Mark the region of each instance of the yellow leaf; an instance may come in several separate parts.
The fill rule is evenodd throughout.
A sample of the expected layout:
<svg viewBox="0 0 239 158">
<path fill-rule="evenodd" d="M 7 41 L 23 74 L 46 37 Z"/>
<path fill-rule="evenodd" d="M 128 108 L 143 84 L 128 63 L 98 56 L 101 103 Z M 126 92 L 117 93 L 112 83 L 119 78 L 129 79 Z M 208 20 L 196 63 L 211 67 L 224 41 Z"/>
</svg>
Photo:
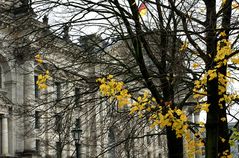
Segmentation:
<svg viewBox="0 0 239 158">
<path fill-rule="evenodd" d="M 35 61 L 41 64 L 42 62 L 43 64 L 43 60 L 40 54 L 37 54 L 35 57 Z"/>
<path fill-rule="evenodd" d="M 155 102 L 156 102 L 156 100 L 153 96 L 152 101 Z"/>
<path fill-rule="evenodd" d="M 225 31 L 224 31 L 220 33 L 220 36 L 225 37 L 226 35 Z M 225 1 L 227 0 L 222 0 Z"/>
<path fill-rule="evenodd" d="M 180 48 L 179 51 L 181 52 L 185 52 L 185 51 L 188 47 L 188 42 L 186 41 L 184 42 L 183 43 Z"/>
<path fill-rule="evenodd" d="M 36 63 L 37 62 L 41 64 L 43 63 L 43 60 L 41 59 L 36 59 Z"/>
<path fill-rule="evenodd" d="M 41 58 L 41 56 L 42 55 L 38 54 L 34 57 L 37 58 Z"/>
<path fill-rule="evenodd" d="M 207 112 L 209 111 L 209 108 L 207 108 L 211 105 L 210 104 L 204 103 L 202 104 L 201 105 L 201 110 L 203 110 Z"/>
<path fill-rule="evenodd" d="M 187 118 L 185 114 L 183 114 L 180 116 L 180 120 L 185 121 L 183 122 L 187 121 Z"/>
<path fill-rule="evenodd" d="M 226 120 L 225 116 L 224 118 L 223 116 L 220 120 L 223 122 L 227 121 Z"/>
<path fill-rule="evenodd" d="M 177 109 L 176 112 L 178 116 L 182 115 L 182 111 L 179 109 Z"/>
<path fill-rule="evenodd" d="M 210 80 L 212 80 L 217 77 L 217 73 L 216 70 L 208 70 L 209 81 Z"/>
<path fill-rule="evenodd" d="M 193 63 L 192 67 L 195 69 L 199 67 L 199 64 L 195 63 Z"/>
<path fill-rule="evenodd" d="M 112 79 L 113 77 L 113 75 L 109 75 L 108 74 L 107 79 Z"/>
<path fill-rule="evenodd" d="M 40 74 L 39 76 L 38 74 L 38 80 L 41 80 L 43 77 L 44 76 Z"/>
<path fill-rule="evenodd" d="M 220 140 L 224 143 L 226 141 L 225 138 L 220 137 Z"/>
<path fill-rule="evenodd" d="M 197 145 L 196 143 L 197 147 L 203 147 L 204 145 L 204 143 L 200 141 L 199 143 L 198 141 Z"/>
</svg>

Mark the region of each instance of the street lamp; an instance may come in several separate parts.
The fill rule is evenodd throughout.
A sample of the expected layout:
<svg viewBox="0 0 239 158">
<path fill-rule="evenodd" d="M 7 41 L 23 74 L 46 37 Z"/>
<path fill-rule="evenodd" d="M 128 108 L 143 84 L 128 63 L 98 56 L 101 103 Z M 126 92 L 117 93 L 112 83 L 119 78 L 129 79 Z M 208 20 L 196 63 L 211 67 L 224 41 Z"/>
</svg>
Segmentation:
<svg viewBox="0 0 239 158">
<path fill-rule="evenodd" d="M 81 148 L 80 138 L 82 133 L 82 131 L 79 126 L 75 125 L 77 126 L 73 129 L 72 129 L 71 133 L 72 131 L 73 138 L 75 142 L 76 152 L 76 158 L 81 158 L 80 148 Z"/>
</svg>

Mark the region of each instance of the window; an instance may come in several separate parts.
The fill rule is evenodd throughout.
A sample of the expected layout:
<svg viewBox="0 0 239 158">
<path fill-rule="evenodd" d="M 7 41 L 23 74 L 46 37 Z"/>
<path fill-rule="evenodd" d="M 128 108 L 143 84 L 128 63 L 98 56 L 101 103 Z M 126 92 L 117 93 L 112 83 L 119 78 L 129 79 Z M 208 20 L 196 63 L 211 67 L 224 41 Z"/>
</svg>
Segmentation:
<svg viewBox="0 0 239 158">
<path fill-rule="evenodd" d="M 79 88 L 75 88 L 75 106 L 78 107 L 79 107 L 80 95 L 80 89 Z"/>
<path fill-rule="evenodd" d="M 35 111 L 35 129 L 39 129 L 40 127 L 40 111 Z"/>
<path fill-rule="evenodd" d="M 150 135 L 149 137 L 150 133 L 151 132 L 147 132 L 147 138 L 146 136 L 147 141 L 146 139 L 147 143 L 147 145 L 150 145 Z"/>
<path fill-rule="evenodd" d="M 81 125 L 80 118 L 77 118 L 75 124 L 76 129 L 77 128 L 81 128 Z"/>
<path fill-rule="evenodd" d="M 60 101 L 61 95 L 61 83 L 59 82 L 55 82 L 56 88 L 56 101 Z"/>
<path fill-rule="evenodd" d="M 38 139 L 37 138 L 35 144 L 36 148 L 36 152 L 39 153 L 40 151 L 40 140 Z"/>
<path fill-rule="evenodd" d="M 62 124 L 62 118 L 61 114 L 57 113 L 56 115 L 55 113 L 55 130 L 58 132 L 60 132 L 62 127 L 61 128 Z"/>
<path fill-rule="evenodd" d="M 39 89 L 37 84 L 38 78 L 38 76 L 34 76 L 34 80 L 35 92 L 35 98 L 39 98 Z"/>
<path fill-rule="evenodd" d="M 158 136 L 158 146 L 162 146 L 162 142 L 160 134 Z"/>
<path fill-rule="evenodd" d="M 57 158 L 61 158 L 61 142 L 56 142 L 56 152 Z"/>
</svg>

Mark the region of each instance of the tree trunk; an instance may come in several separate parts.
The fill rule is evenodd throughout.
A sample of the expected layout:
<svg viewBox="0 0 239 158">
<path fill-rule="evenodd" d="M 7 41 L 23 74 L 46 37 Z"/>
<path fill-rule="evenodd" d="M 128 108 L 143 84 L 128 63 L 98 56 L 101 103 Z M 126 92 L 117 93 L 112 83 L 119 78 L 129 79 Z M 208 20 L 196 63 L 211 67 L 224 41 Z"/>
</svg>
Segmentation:
<svg viewBox="0 0 239 158">
<path fill-rule="evenodd" d="M 224 98 L 225 91 L 223 94 L 219 94 L 219 88 L 220 84 L 218 81 L 218 77 L 217 77 L 211 81 L 208 80 L 207 85 L 207 101 L 210 105 L 209 108 L 209 112 L 207 113 L 206 132 L 207 130 L 206 137 L 206 158 L 214 158 L 224 156 L 223 153 L 230 154 L 230 150 L 228 130 L 228 125 L 227 120 L 223 121 L 222 122 L 221 118 L 226 118 L 226 105 L 225 101 L 219 102 L 220 98 Z M 216 10 L 216 5 L 215 0 L 205 1 L 207 8 L 207 21 L 206 19 L 207 26 L 206 31 L 207 29 L 207 53 L 211 58 L 207 64 L 207 70 L 214 69 L 217 71 L 217 74 L 222 74 L 226 77 L 227 69 L 227 65 L 223 65 L 223 66 L 219 68 L 214 67 L 218 64 L 214 60 L 218 52 L 216 48 L 217 44 L 216 26 L 217 21 Z M 223 9 L 223 14 L 222 27 L 227 35 L 227 40 L 228 38 L 229 30 L 230 26 L 231 10 L 231 0 L 227 0 L 222 9 Z"/>
<path fill-rule="evenodd" d="M 208 87 L 207 85 L 208 91 L 207 90 L 208 96 L 208 104 L 210 104 L 209 108 L 209 112 L 207 113 L 206 128 L 206 158 L 217 158 L 218 156 L 218 147 L 219 129 L 219 107 L 218 102 L 219 98 L 217 93 L 218 89 L 218 81 L 216 77 L 214 80 L 210 81 L 208 81 Z"/>
<path fill-rule="evenodd" d="M 219 112 L 219 129 L 220 129 L 219 133 L 219 137 L 221 140 L 219 138 L 218 144 L 218 151 L 221 157 L 222 155 L 223 157 L 223 153 L 226 151 L 227 154 L 230 154 L 230 148 L 229 139 L 230 139 L 228 127 L 226 111 L 226 102 L 222 100 L 221 105 L 222 107 Z M 228 0 L 225 4 L 223 9 L 222 26 L 226 34 L 226 37 L 221 37 L 227 39 L 229 38 L 230 25 L 231 21 L 231 15 L 232 7 L 231 9 L 232 4 L 232 0 Z M 225 76 L 227 75 L 227 64 L 218 69 L 220 70 L 218 71 Z M 226 96 L 226 91 L 220 96 L 218 97 L 223 98 L 225 94 Z M 221 118 L 225 118 L 227 120 L 222 121 Z M 222 141 L 222 138 L 223 139 L 225 140 Z"/>
<path fill-rule="evenodd" d="M 207 114 L 206 127 L 206 146 L 205 144 L 206 152 L 206 158 L 217 158 L 218 156 L 218 149 L 219 127 L 219 107 L 218 100 L 219 102 L 218 89 L 218 79 L 217 77 L 212 80 L 207 79 L 207 102 L 209 105 L 209 110 Z M 206 67 L 207 71 L 210 70 L 214 70 L 215 68 L 215 64 L 214 59 L 216 55 L 217 51 L 217 44 L 216 25 L 217 21 L 216 8 L 216 2 L 215 0 L 211 0 L 209 1 L 205 1 L 206 6 L 207 10 L 206 17 L 207 15 L 206 24 L 206 41 L 208 60 L 206 64 Z"/>
<path fill-rule="evenodd" d="M 175 131 L 172 131 L 171 127 L 167 127 L 166 129 L 167 133 L 167 138 L 168 154 L 168 158 L 183 158 L 183 139 L 181 138 L 177 138 L 176 135 Z"/>
</svg>

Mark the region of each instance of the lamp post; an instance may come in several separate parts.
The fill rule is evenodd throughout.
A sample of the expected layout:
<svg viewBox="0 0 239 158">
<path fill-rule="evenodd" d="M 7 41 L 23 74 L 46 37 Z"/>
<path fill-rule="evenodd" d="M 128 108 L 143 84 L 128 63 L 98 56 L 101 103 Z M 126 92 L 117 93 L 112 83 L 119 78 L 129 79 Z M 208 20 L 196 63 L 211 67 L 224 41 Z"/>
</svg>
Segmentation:
<svg viewBox="0 0 239 158">
<path fill-rule="evenodd" d="M 81 148 L 80 138 L 82 133 L 82 131 L 77 123 L 76 126 L 74 129 L 72 129 L 71 133 L 72 131 L 73 138 L 75 142 L 76 152 L 76 158 L 81 158 L 80 148 Z"/>
</svg>

